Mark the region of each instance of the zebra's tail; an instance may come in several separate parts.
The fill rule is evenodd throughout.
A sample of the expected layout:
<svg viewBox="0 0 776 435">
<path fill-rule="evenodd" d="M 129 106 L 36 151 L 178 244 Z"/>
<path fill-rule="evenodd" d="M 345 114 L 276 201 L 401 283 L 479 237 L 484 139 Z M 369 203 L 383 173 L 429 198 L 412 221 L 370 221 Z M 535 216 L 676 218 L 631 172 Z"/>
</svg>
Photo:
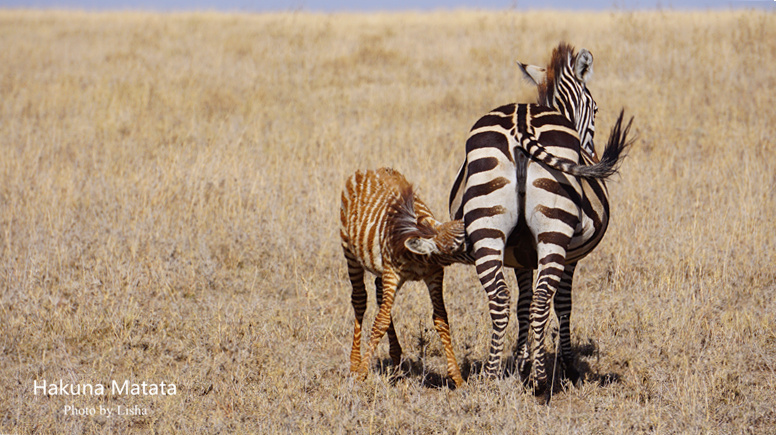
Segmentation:
<svg viewBox="0 0 776 435">
<path fill-rule="evenodd" d="M 588 178 L 605 179 L 618 172 L 619 168 L 627 153 L 627 149 L 634 143 L 634 139 L 627 139 L 633 120 L 632 116 L 627 125 L 623 128 L 624 109 L 621 109 L 619 116 L 612 129 L 605 149 L 600 161 L 589 165 L 579 164 L 568 159 L 554 156 L 545 150 L 538 142 L 534 142 L 535 147 L 528 152 L 530 156 L 556 170 L 581 178 Z"/>
<path fill-rule="evenodd" d="M 627 154 L 628 149 L 632 146 L 635 141 L 633 138 L 629 139 L 628 135 L 633 122 L 633 117 L 631 117 L 626 126 L 623 128 L 624 109 L 622 108 L 617 120 L 611 130 L 609 138 L 603 154 L 599 162 L 589 166 L 584 166 L 583 172 L 579 176 L 587 178 L 606 178 L 618 172 L 619 168 Z"/>
<path fill-rule="evenodd" d="M 627 150 L 636 140 L 627 138 L 633 121 L 632 116 L 623 129 L 624 109 L 621 109 L 618 119 L 612 127 L 608 141 L 600 161 L 591 165 L 569 165 L 566 170 L 559 168 L 563 171 L 575 176 L 583 178 L 588 178 L 605 179 L 618 172 L 619 168 L 627 154 Z"/>
</svg>

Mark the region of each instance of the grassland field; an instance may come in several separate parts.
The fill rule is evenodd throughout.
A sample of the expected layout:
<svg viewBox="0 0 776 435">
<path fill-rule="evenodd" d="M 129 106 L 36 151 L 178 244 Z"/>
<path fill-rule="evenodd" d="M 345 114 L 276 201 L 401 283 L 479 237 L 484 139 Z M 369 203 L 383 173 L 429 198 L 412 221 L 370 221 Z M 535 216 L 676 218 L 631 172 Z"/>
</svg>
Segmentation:
<svg viewBox="0 0 776 435">
<path fill-rule="evenodd" d="M 374 14 L 96 13 L 0 10 L 0 433 L 150 432 L 155 433 L 774 433 L 776 426 L 776 17 L 772 11 L 570 13 L 566 12 L 474 11 Z M 577 387 L 561 383 L 548 406 L 540 406 L 515 375 L 491 380 L 479 374 L 491 337 L 486 297 L 471 266 L 455 265 L 448 268 L 445 293 L 455 351 L 468 384 L 456 390 L 444 386 L 444 355 L 431 321 L 431 305 L 423 285 L 411 282 L 399 292 L 393 314 L 406 359 L 402 376 L 395 377 L 384 340 L 367 381 L 352 380 L 348 371 L 353 318 L 347 273 L 338 235 L 339 194 L 346 178 L 357 169 L 391 166 L 406 174 L 438 217 L 447 218 L 447 195 L 463 156 L 468 129 L 480 116 L 505 103 L 534 101 L 537 93 L 522 78 L 513 61 L 543 64 L 561 39 L 594 53 L 594 76 L 589 86 L 598 103 L 597 140 L 600 149 L 621 107 L 633 117 L 637 140 L 617 177 L 608 183 L 613 218 L 603 243 L 577 267 L 571 335 L 583 379 Z M 41 384 L 106 385 L 106 394 L 67 395 L 34 387 Z M 175 394 L 111 392 L 112 383 L 175 385 Z M 507 332 L 508 358 L 517 335 L 514 313 Z"/>
</svg>

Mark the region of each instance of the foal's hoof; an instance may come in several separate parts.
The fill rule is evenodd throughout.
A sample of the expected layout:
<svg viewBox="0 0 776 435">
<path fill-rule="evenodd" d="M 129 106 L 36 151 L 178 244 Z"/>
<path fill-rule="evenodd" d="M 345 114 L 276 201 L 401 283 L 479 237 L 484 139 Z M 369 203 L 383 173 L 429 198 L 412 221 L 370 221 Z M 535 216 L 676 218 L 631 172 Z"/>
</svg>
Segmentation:
<svg viewBox="0 0 776 435">
<path fill-rule="evenodd" d="M 365 381 L 368 375 L 368 365 L 362 363 L 356 370 L 352 371 L 352 376 L 353 374 L 354 378 L 360 381 Z"/>
<path fill-rule="evenodd" d="M 460 388 L 464 386 L 465 382 L 462 377 L 460 375 L 456 376 L 449 377 L 452 381 L 452 385 L 449 385 L 453 388 L 451 389 L 456 389 Z"/>
</svg>

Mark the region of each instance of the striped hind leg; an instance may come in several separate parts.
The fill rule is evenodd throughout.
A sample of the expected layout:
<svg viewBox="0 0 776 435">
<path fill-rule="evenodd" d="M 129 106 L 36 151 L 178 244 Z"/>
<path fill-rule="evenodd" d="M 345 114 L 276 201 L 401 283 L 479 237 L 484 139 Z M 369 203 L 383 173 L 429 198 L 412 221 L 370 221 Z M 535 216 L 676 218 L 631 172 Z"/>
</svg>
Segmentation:
<svg viewBox="0 0 776 435">
<path fill-rule="evenodd" d="M 362 326 L 364 314 L 367 306 L 367 294 L 364 282 L 364 269 L 348 250 L 345 250 L 345 255 L 348 267 L 348 274 L 352 288 L 351 302 L 355 313 L 354 331 L 350 358 L 351 364 L 350 368 L 351 372 L 357 372 L 361 364 L 361 354 L 360 350 L 362 335 Z"/>
<path fill-rule="evenodd" d="M 452 346 L 449 323 L 445 306 L 443 294 L 444 268 L 440 268 L 437 272 L 424 279 L 429 291 L 433 307 L 433 321 L 444 347 L 447 363 L 447 374 L 455 383 L 457 387 L 461 387 L 464 382 L 459 369 Z"/>
<path fill-rule="evenodd" d="M 389 342 L 389 353 L 395 367 L 399 367 L 401 361 L 402 349 L 399 343 L 391 313 L 390 322 L 387 331 Z M 375 278 L 376 298 L 378 307 L 383 305 L 383 283 L 381 277 Z"/>
<path fill-rule="evenodd" d="M 530 361 L 530 354 L 528 344 L 528 337 L 530 317 L 530 308 L 533 296 L 533 269 L 515 269 L 515 273 L 519 294 L 516 312 L 518 320 L 518 338 L 516 347 L 515 347 L 518 366 L 518 371 L 524 380 L 528 378 L 531 366 Z"/>
<path fill-rule="evenodd" d="M 546 328 L 551 312 L 551 305 L 560 285 L 565 267 L 565 261 L 566 249 L 572 236 L 557 232 L 551 231 L 538 234 L 537 252 L 539 261 L 536 284 L 530 309 L 530 324 L 533 337 L 532 349 L 533 375 L 535 394 L 547 398 L 547 394 L 546 350 L 545 346 Z M 573 230 L 569 229 L 569 233 Z"/>
<path fill-rule="evenodd" d="M 563 375 L 573 383 L 576 384 L 580 377 L 579 373 L 574 366 L 574 357 L 571 346 L 570 325 L 570 318 L 572 307 L 572 286 L 573 276 L 577 263 L 573 262 L 566 265 L 564 269 L 557 293 L 554 299 L 554 307 L 559 323 L 559 346 L 560 360 L 564 369 Z"/>
<path fill-rule="evenodd" d="M 504 238 L 487 239 L 491 242 L 486 245 L 479 240 L 474 242 L 475 267 L 481 284 L 487 293 L 489 309 L 492 325 L 492 334 L 487 364 L 484 371 L 486 375 L 494 377 L 499 375 L 501 358 L 503 352 L 505 331 L 508 325 L 510 310 L 510 292 L 503 275 L 503 260 Z"/>
<path fill-rule="evenodd" d="M 494 377 L 500 375 L 500 367 L 504 344 L 505 332 L 509 322 L 510 308 L 510 292 L 504 277 L 504 252 L 507 236 L 517 224 L 517 214 L 507 213 L 507 208 L 500 206 L 475 208 L 467 211 L 465 217 L 467 227 L 466 231 L 472 243 L 472 253 L 475 260 L 475 266 L 478 277 L 482 286 L 486 292 L 488 299 L 489 312 L 492 324 L 492 333 L 488 360 L 484 371 L 486 375 Z M 518 205 L 512 204 L 511 209 L 516 210 Z M 508 199 L 503 199 L 501 203 L 507 203 Z"/>
<path fill-rule="evenodd" d="M 510 308 L 510 292 L 505 280 L 503 271 L 505 247 L 508 235 L 516 228 L 521 210 L 517 192 L 519 188 L 515 163 L 510 147 L 514 141 L 501 133 L 483 127 L 482 131 L 473 130 L 466 142 L 467 160 L 466 188 L 461 198 L 463 213 L 457 212 L 464 220 L 467 235 L 470 241 L 476 270 L 480 282 L 487 294 L 492 326 L 492 334 L 488 358 L 484 371 L 487 376 L 500 376 L 501 357 L 503 352 L 505 332 L 509 322 Z"/>
</svg>

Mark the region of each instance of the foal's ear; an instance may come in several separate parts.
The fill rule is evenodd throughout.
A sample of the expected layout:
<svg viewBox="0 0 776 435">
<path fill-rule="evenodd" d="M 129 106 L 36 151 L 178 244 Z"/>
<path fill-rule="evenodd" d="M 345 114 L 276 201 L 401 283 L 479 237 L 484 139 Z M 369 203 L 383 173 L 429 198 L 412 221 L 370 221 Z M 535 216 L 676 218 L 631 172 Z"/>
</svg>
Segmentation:
<svg viewBox="0 0 776 435">
<path fill-rule="evenodd" d="M 435 242 L 431 239 L 424 238 L 420 237 L 409 237 L 405 242 L 405 247 L 411 252 L 420 255 L 429 255 L 434 254 L 440 252 Z"/>
<path fill-rule="evenodd" d="M 592 77 L 593 69 L 593 56 L 588 50 L 583 48 L 577 55 L 574 66 L 574 72 L 577 79 L 583 83 L 585 83 Z"/>
<path fill-rule="evenodd" d="M 535 85 L 539 85 L 545 82 L 546 78 L 546 69 L 538 66 L 532 65 L 525 65 L 518 61 L 515 61 L 526 79 L 530 81 Z"/>
</svg>

